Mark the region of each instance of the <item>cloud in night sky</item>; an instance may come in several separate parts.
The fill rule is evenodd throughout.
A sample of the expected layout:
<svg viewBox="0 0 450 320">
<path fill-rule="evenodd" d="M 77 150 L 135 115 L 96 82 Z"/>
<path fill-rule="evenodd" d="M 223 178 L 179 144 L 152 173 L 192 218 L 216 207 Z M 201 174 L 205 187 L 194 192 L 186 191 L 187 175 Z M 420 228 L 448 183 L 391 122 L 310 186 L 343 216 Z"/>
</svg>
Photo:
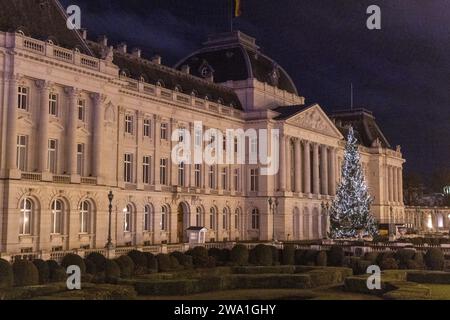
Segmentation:
<svg viewBox="0 0 450 320">
<path fill-rule="evenodd" d="M 439 168 L 450 168 L 450 54 L 450 1 L 445 0 L 273 0 L 243 0 L 243 16 L 236 21 L 236 27 L 255 37 L 263 52 L 273 58 L 288 71 L 308 103 L 318 102 L 329 112 L 340 106 L 348 107 L 350 82 L 354 83 L 356 104 L 373 111 L 387 137 L 393 145 L 400 144 L 407 160 L 406 171 L 417 171 L 427 175 Z M 148 56 L 159 52 L 163 57 L 163 63 L 170 65 L 198 48 L 210 33 L 227 31 L 229 24 L 228 14 L 229 0 L 130 0 L 126 1 L 78 0 L 63 0 L 63 5 L 78 4 L 83 9 L 82 24 L 89 29 L 89 34 L 106 34 L 115 42 L 125 41 L 132 46 L 140 46 Z M 374 3 L 382 8 L 382 31 L 369 31 L 366 27 L 366 8 Z"/>
</svg>

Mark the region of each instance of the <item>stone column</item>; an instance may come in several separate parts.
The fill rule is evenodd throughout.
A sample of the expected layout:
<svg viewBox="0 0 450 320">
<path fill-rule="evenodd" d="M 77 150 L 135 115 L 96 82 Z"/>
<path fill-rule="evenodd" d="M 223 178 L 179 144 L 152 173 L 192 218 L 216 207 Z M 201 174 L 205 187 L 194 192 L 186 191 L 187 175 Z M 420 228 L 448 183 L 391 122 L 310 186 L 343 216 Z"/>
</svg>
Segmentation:
<svg viewBox="0 0 450 320">
<path fill-rule="evenodd" d="M 310 194 L 311 192 L 311 156 L 310 145 L 309 141 L 304 141 L 304 151 L 303 156 L 304 170 L 303 174 L 304 180 L 304 193 Z"/>
<path fill-rule="evenodd" d="M 104 178 L 104 172 L 102 172 L 102 158 L 105 156 L 103 152 L 104 120 L 104 106 L 103 104 L 106 98 L 103 94 L 96 93 L 91 95 L 93 101 L 94 113 L 93 144 L 92 151 L 93 158 L 92 163 L 92 173 L 94 177 L 97 177 L 97 183 L 101 185 L 101 182 Z"/>
<path fill-rule="evenodd" d="M 144 189 L 143 176 L 143 155 L 144 157 L 142 145 L 143 141 L 143 129 L 144 113 L 141 111 L 136 112 L 137 118 L 136 124 L 134 132 L 136 139 L 136 146 L 137 144 L 136 153 L 136 161 L 135 159 L 136 167 L 136 178 L 135 180 L 137 185 L 137 189 Z"/>
<path fill-rule="evenodd" d="M 157 189 L 160 188 L 161 181 L 160 180 L 160 148 L 161 150 L 160 143 L 160 137 L 161 121 L 161 117 L 159 116 L 155 116 L 154 119 L 154 132 L 153 136 L 154 144 L 153 168 L 153 183 Z"/>
<path fill-rule="evenodd" d="M 301 158 L 301 143 L 299 139 L 296 139 L 295 142 L 295 192 L 300 193 L 302 192 L 302 172 L 301 167 L 302 163 Z"/>
<path fill-rule="evenodd" d="M 117 160 L 118 176 L 117 178 L 119 187 L 123 187 L 125 186 L 124 175 L 124 134 L 125 108 L 119 105 L 118 110 L 118 149 Z"/>
<path fill-rule="evenodd" d="M 18 109 L 18 86 L 20 77 L 18 76 L 12 75 L 9 79 L 8 113 L 7 118 L 8 119 L 7 126 L 7 143 L 6 147 L 7 161 L 7 169 L 12 171 L 17 170 L 17 131 Z"/>
<path fill-rule="evenodd" d="M 35 85 L 39 88 L 40 98 L 39 118 L 38 141 L 38 171 L 43 173 L 48 172 L 48 144 L 49 136 L 48 138 L 49 116 L 49 98 L 51 83 L 47 81 L 41 80 L 37 80 Z"/>
<path fill-rule="evenodd" d="M 331 196 L 335 196 L 336 194 L 336 150 L 335 148 L 331 148 L 330 153 L 330 161 L 329 184 L 329 192 Z"/>
<path fill-rule="evenodd" d="M 320 175 L 321 180 L 321 184 L 322 188 L 321 188 L 323 196 L 324 195 L 328 195 L 329 193 L 328 182 L 329 184 L 328 178 L 329 180 L 328 171 L 328 150 L 327 146 L 323 145 L 322 144 L 320 153 L 321 155 L 321 177 Z"/>
<path fill-rule="evenodd" d="M 393 201 L 397 203 L 399 202 L 398 191 L 398 175 L 397 168 L 395 167 L 392 168 L 393 180 L 394 181 L 393 184 L 394 188 L 393 189 Z"/>
<path fill-rule="evenodd" d="M 401 167 L 397 169 L 398 177 L 398 202 L 402 204 L 403 204 L 403 171 Z"/>
<path fill-rule="evenodd" d="M 393 174 L 393 168 L 390 166 L 388 166 L 388 170 L 389 188 L 389 201 L 392 202 L 394 201 L 393 190 L 394 185 Z"/>
<path fill-rule="evenodd" d="M 279 190 L 283 192 L 284 191 L 286 191 L 286 144 L 287 138 L 284 136 L 281 137 L 280 150 L 280 161 L 279 180 Z"/>
<path fill-rule="evenodd" d="M 320 186 L 319 167 L 319 146 L 316 142 L 313 146 L 313 193 L 317 195 L 321 194 L 320 193 Z"/>
<path fill-rule="evenodd" d="M 286 167 L 285 171 L 286 179 L 286 191 L 292 191 L 291 172 L 291 138 L 289 137 L 288 136 L 285 142 L 285 150 Z"/>
<path fill-rule="evenodd" d="M 67 126 L 66 157 L 67 165 L 66 169 L 67 173 L 73 176 L 77 176 L 77 143 L 76 138 L 78 117 L 77 112 L 77 102 L 80 91 L 73 87 L 66 88 L 66 92 L 68 96 L 68 111 Z"/>
</svg>

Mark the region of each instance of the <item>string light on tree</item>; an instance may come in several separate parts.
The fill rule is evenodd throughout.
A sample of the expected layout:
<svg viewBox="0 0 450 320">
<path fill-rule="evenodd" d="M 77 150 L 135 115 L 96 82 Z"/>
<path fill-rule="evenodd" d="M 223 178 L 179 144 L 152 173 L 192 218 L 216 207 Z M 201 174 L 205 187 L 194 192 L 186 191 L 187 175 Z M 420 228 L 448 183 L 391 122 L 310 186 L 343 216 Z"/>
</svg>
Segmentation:
<svg viewBox="0 0 450 320">
<path fill-rule="evenodd" d="M 345 148 L 341 182 L 338 187 L 337 194 L 330 209 L 330 237 L 334 239 L 339 238 L 350 238 L 361 237 L 369 235 L 373 236 L 378 233 L 376 221 L 370 211 L 372 200 L 365 181 L 361 165 L 357 141 L 352 127 L 350 127 Z"/>
</svg>

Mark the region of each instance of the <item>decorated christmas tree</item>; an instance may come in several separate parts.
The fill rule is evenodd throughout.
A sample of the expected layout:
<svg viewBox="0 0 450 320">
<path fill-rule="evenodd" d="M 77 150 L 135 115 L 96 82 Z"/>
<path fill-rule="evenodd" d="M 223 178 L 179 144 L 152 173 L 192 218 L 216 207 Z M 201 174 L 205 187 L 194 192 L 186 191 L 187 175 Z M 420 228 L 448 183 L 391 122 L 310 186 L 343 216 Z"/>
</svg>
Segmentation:
<svg viewBox="0 0 450 320">
<path fill-rule="evenodd" d="M 361 165 L 357 141 L 352 127 L 350 127 L 347 140 L 342 169 L 341 181 L 338 187 L 336 196 L 330 209 L 330 237 L 334 239 L 339 238 L 352 238 L 360 236 L 374 235 L 377 234 L 377 225 L 373 216 L 370 212 L 370 208 L 372 201 L 367 185 L 365 181 Z"/>
</svg>

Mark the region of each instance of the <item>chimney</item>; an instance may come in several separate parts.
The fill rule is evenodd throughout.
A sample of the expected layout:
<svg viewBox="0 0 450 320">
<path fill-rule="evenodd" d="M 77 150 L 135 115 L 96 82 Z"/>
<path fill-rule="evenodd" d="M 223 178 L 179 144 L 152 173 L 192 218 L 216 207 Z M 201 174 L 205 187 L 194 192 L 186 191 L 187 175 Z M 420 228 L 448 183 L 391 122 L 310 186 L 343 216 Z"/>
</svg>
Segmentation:
<svg viewBox="0 0 450 320">
<path fill-rule="evenodd" d="M 190 74 L 190 66 L 188 65 L 183 65 L 181 68 L 181 70 L 183 73 Z"/>
<path fill-rule="evenodd" d="M 108 45 L 108 38 L 104 35 L 102 36 L 100 36 L 98 42 L 100 44 L 104 47 L 107 47 Z"/>
<path fill-rule="evenodd" d="M 126 54 L 127 52 L 127 44 L 123 42 L 121 43 L 117 46 L 117 50 L 121 53 Z"/>
<path fill-rule="evenodd" d="M 140 58 L 141 58 L 141 53 L 142 53 L 140 48 L 134 48 L 132 51 L 132 53 L 133 57 Z"/>
<path fill-rule="evenodd" d="M 161 56 L 157 55 L 154 55 L 156 56 L 152 57 L 151 61 L 156 64 L 161 65 Z"/>
<path fill-rule="evenodd" d="M 83 28 L 82 30 L 81 28 L 81 35 L 83 39 L 83 40 L 87 40 L 87 29 Z"/>
</svg>

